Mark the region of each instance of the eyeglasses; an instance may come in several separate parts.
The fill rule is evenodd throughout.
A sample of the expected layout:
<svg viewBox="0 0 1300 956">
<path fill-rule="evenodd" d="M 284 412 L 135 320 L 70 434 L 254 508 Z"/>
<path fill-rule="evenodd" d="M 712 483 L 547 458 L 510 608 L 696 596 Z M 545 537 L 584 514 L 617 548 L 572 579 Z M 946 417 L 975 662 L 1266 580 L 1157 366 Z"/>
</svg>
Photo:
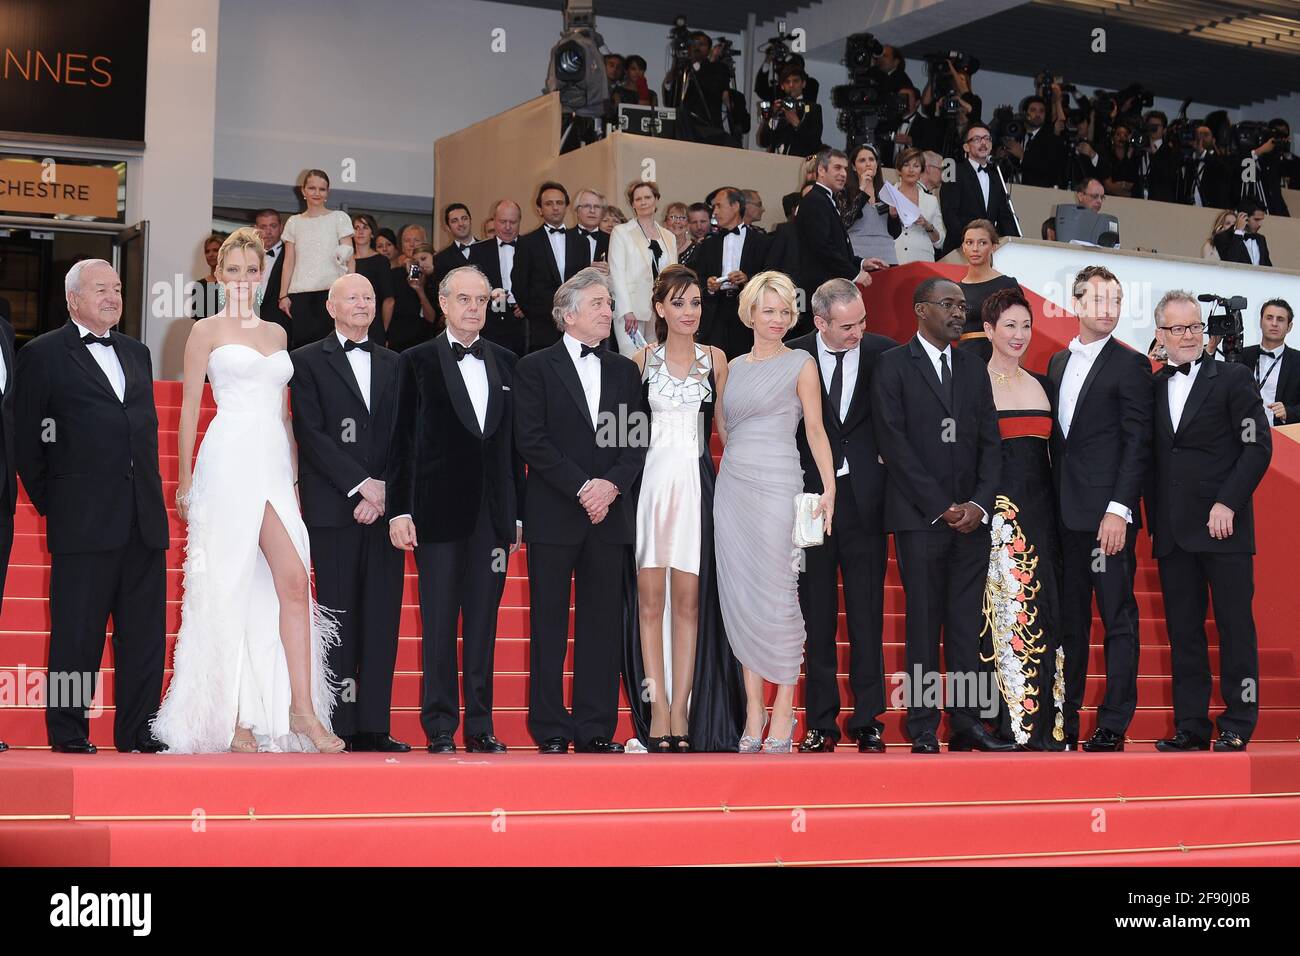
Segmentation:
<svg viewBox="0 0 1300 956">
<path fill-rule="evenodd" d="M 1189 332 L 1196 336 L 1200 336 L 1204 331 L 1206 327 L 1204 323 L 1196 323 L 1188 325 L 1184 325 L 1164 326 L 1160 327 L 1175 337 L 1181 338 Z"/>
<path fill-rule="evenodd" d="M 954 299 L 946 298 L 941 300 L 921 300 L 927 304 L 933 304 L 938 306 L 945 311 L 950 312 L 956 311 L 961 312 L 967 311 L 967 302 L 963 299 Z"/>
<path fill-rule="evenodd" d="M 669 221 L 675 221 L 684 222 L 688 221 L 688 217 L 683 215 L 671 215 L 665 218 Z"/>
<path fill-rule="evenodd" d="M 991 136 L 984 133 L 969 137 L 966 141 L 967 143 L 984 142 L 991 142 Z"/>
<path fill-rule="evenodd" d="M 607 207 L 599 204 L 585 203 L 583 204 L 579 204 L 574 208 L 581 210 L 587 210 L 602 211 Z"/>
</svg>

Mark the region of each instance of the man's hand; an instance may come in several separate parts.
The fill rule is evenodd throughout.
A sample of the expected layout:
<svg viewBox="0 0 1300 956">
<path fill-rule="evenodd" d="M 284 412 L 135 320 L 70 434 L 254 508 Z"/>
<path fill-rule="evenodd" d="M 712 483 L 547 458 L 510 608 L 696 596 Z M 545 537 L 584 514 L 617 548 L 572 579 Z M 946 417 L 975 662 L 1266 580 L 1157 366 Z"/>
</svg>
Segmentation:
<svg viewBox="0 0 1300 956">
<path fill-rule="evenodd" d="M 865 271 L 874 271 L 889 268 L 889 263 L 877 257 L 871 257 L 863 260 L 861 268 Z"/>
<path fill-rule="evenodd" d="M 604 479 L 597 478 L 589 481 L 586 487 L 579 495 L 579 502 L 593 519 L 593 523 L 598 523 L 594 516 L 598 513 L 607 511 L 610 506 L 618 495 L 618 489 L 610 482 Z"/>
<path fill-rule="evenodd" d="M 1257 157 L 1269 154 L 1276 148 L 1276 145 L 1273 138 L 1270 138 L 1263 143 L 1253 151 L 1254 155 Z"/>
<path fill-rule="evenodd" d="M 952 525 L 953 529 L 962 534 L 967 534 L 973 531 L 981 525 L 984 513 L 980 507 L 972 502 L 967 502 L 957 506 L 962 511 L 962 518 Z"/>
<path fill-rule="evenodd" d="M 726 278 L 732 285 L 739 287 L 744 285 L 748 280 L 748 276 L 742 271 L 738 269 L 728 274 Z"/>
<path fill-rule="evenodd" d="M 386 485 L 385 481 L 369 478 L 359 486 L 358 491 L 362 498 L 381 513 L 385 510 Z"/>
<path fill-rule="evenodd" d="M 870 286 L 872 283 L 872 279 L 867 269 L 866 268 L 862 268 L 854 279 L 854 283 L 859 286 L 864 288 Z"/>
<path fill-rule="evenodd" d="M 1286 406 L 1281 402 L 1274 402 L 1268 406 L 1269 410 L 1273 415 L 1276 422 L 1287 423 Z"/>
<path fill-rule="evenodd" d="M 712 294 L 716 293 L 718 291 L 720 284 L 719 277 L 709 276 L 706 281 L 707 291 Z"/>
<path fill-rule="evenodd" d="M 609 265 L 607 261 L 598 261 L 590 264 L 589 267 L 594 269 L 604 275 L 609 275 Z"/>
<path fill-rule="evenodd" d="M 1124 548 L 1127 532 L 1127 522 L 1121 517 L 1112 513 L 1106 513 L 1103 517 L 1099 527 L 1097 538 L 1104 554 L 1111 557 Z"/>
<path fill-rule="evenodd" d="M 912 145 L 912 140 L 909 134 L 896 132 L 893 138 L 893 142 L 898 145 L 908 146 Z"/>
<path fill-rule="evenodd" d="M 633 331 L 637 329 L 637 319 L 635 313 L 629 312 L 624 315 L 625 332 L 630 336 Z"/>
<path fill-rule="evenodd" d="M 1023 160 L 1024 156 L 1024 148 L 1022 144 L 1017 141 L 1008 139 L 1004 143 L 1004 147 L 1007 153 L 1013 156 L 1018 160 Z"/>
<path fill-rule="evenodd" d="M 400 517 L 391 521 L 389 526 L 390 540 L 394 547 L 404 551 L 413 551 L 416 544 L 416 530 L 412 520 L 407 517 Z"/>
<path fill-rule="evenodd" d="M 1077 147 L 1077 150 L 1080 154 L 1091 158 L 1097 154 L 1090 143 L 1086 141 L 1080 141 Z"/>
<path fill-rule="evenodd" d="M 1224 504 L 1216 502 L 1211 509 L 1207 523 L 1211 537 L 1221 540 L 1226 539 L 1232 535 L 1234 512 Z"/>
<path fill-rule="evenodd" d="M 369 501 L 362 499 L 354 509 L 354 519 L 359 523 L 365 525 L 370 525 L 382 515 L 382 511 Z"/>
<path fill-rule="evenodd" d="M 955 527 L 963 516 L 962 506 L 956 503 L 952 503 L 940 517 L 943 521 L 951 527 Z"/>
<path fill-rule="evenodd" d="M 801 121 L 799 116 L 792 110 L 788 108 L 783 109 L 784 118 L 789 125 L 797 128 L 800 124 Z"/>
<path fill-rule="evenodd" d="M 1235 220 L 1235 230 L 1245 230 L 1248 220 L 1247 214 L 1243 212 L 1237 212 Z"/>
<path fill-rule="evenodd" d="M 509 553 L 513 554 L 519 550 L 521 546 L 523 529 L 522 525 L 516 525 L 516 535 L 514 541 L 509 549 Z"/>
<path fill-rule="evenodd" d="M 608 514 L 609 508 L 603 508 L 593 513 L 589 513 L 589 517 L 593 525 L 601 523 Z"/>
</svg>

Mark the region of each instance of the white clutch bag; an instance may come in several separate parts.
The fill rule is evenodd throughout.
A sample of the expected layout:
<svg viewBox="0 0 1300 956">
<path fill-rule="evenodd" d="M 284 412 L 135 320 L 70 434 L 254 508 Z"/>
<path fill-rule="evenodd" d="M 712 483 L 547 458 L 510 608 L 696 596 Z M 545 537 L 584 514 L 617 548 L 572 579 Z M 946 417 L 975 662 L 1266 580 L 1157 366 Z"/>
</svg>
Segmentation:
<svg viewBox="0 0 1300 956">
<path fill-rule="evenodd" d="M 820 504 L 820 495 L 811 493 L 800 493 L 795 496 L 794 501 L 796 512 L 792 537 L 794 546 L 804 548 L 821 545 L 824 541 L 824 525 L 821 517 L 814 517 L 813 513 Z"/>
</svg>

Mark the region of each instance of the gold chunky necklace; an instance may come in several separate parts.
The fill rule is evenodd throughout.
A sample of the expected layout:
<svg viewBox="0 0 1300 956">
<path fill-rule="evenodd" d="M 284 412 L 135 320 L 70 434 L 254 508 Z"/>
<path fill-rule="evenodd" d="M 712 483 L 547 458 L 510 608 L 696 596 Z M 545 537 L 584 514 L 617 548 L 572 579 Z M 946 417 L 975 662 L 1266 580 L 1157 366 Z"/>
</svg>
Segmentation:
<svg viewBox="0 0 1300 956">
<path fill-rule="evenodd" d="M 1013 378 L 1019 378 L 1023 376 L 1023 371 L 1018 365 L 1014 372 L 1009 374 L 999 372 L 991 367 L 989 370 L 994 379 L 995 383 L 1000 386 L 1007 386 Z"/>
</svg>

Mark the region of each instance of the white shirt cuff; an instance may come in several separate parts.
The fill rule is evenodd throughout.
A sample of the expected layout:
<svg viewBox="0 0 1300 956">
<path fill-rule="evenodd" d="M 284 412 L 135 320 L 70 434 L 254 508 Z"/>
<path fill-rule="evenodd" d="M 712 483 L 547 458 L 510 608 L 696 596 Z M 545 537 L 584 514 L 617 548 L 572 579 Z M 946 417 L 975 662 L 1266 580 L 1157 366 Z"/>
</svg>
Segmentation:
<svg viewBox="0 0 1300 956">
<path fill-rule="evenodd" d="M 522 528 L 523 524 L 522 520 L 517 519 L 516 524 L 517 528 Z"/>
<path fill-rule="evenodd" d="M 1130 509 L 1115 501 L 1111 501 L 1108 506 L 1107 513 L 1116 515 L 1123 518 L 1128 523 L 1132 524 L 1132 513 Z"/>
<path fill-rule="evenodd" d="M 392 522 L 402 518 L 410 519 L 412 516 L 409 514 L 401 514 L 389 519 L 390 525 Z"/>
<path fill-rule="evenodd" d="M 367 478 L 350 490 L 347 495 L 349 498 L 359 492 L 359 490 L 365 482 L 369 480 L 369 478 Z"/>
<path fill-rule="evenodd" d="M 576 496 L 576 497 L 580 498 L 582 494 L 590 484 L 592 481 L 592 479 L 587 479 L 580 488 Z"/>
</svg>

